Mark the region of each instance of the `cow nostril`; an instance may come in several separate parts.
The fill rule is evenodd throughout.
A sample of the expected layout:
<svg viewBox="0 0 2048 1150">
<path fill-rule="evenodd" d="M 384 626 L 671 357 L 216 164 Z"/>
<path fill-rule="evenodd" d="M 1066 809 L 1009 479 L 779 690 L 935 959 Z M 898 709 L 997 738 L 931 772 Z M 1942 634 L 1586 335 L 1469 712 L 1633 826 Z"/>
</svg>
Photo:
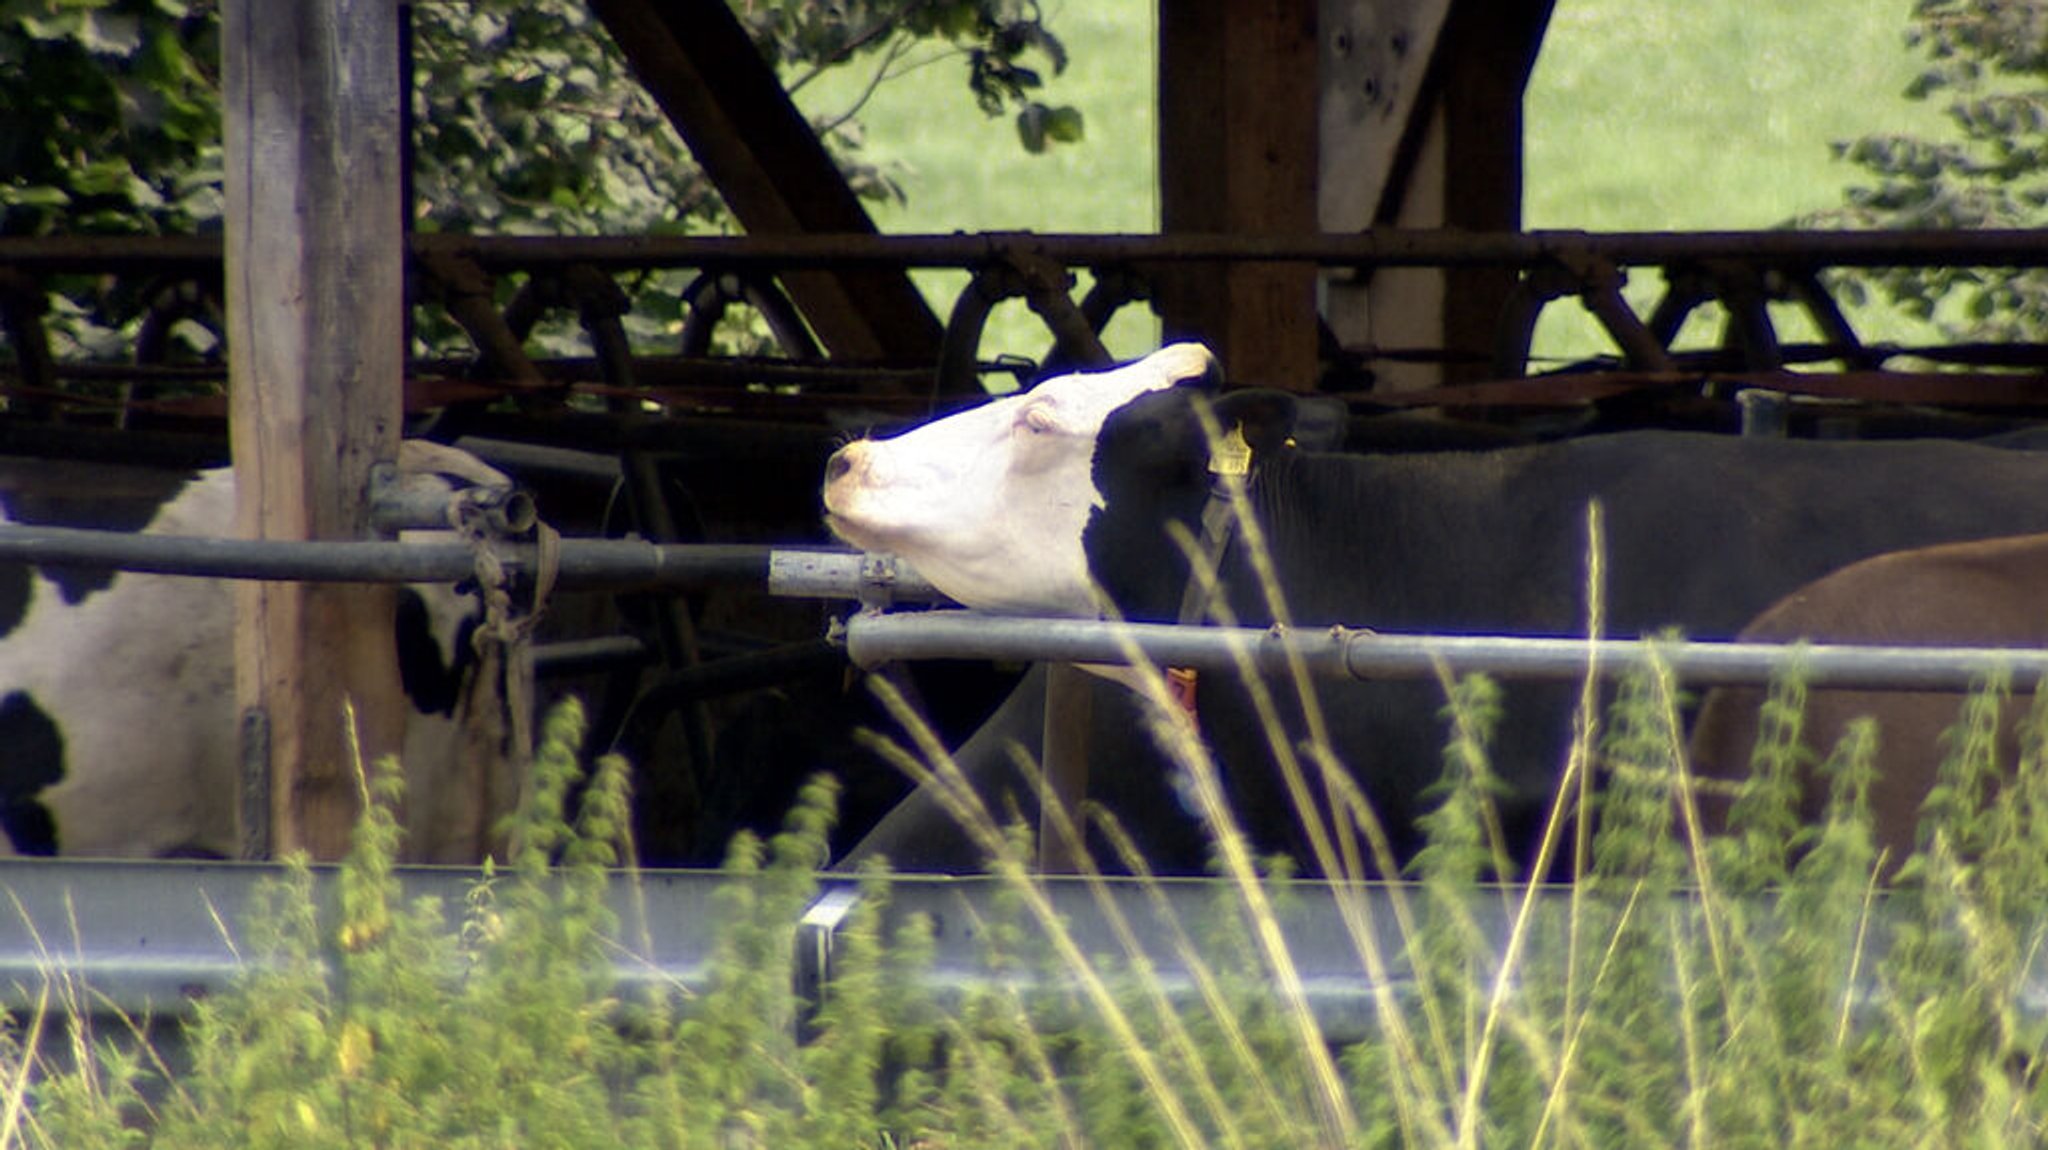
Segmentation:
<svg viewBox="0 0 2048 1150">
<path fill-rule="evenodd" d="M 853 472 L 855 462 L 854 455 L 857 444 L 842 448 L 831 455 L 828 460 L 826 470 L 826 479 L 828 483 L 841 481 Z"/>
</svg>

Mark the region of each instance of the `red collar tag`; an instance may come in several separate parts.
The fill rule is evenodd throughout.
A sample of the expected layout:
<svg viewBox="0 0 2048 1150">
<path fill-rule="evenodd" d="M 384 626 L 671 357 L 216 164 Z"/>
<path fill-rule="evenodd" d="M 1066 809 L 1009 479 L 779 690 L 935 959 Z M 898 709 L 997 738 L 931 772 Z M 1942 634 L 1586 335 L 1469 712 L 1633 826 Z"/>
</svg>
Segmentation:
<svg viewBox="0 0 2048 1150">
<path fill-rule="evenodd" d="M 1192 719 L 1197 718 L 1196 692 L 1199 672 L 1192 668 L 1173 667 L 1166 670 L 1168 691 L 1175 703 Z"/>
</svg>

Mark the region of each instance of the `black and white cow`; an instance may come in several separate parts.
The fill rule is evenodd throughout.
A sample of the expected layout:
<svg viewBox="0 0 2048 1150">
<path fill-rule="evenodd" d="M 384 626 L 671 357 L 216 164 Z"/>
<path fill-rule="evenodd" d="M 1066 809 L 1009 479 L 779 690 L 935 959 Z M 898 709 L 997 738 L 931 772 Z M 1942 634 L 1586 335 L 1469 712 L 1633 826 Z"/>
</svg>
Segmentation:
<svg viewBox="0 0 2048 1150">
<path fill-rule="evenodd" d="M 232 588 L 228 581 L 0 563 L 0 827 L 16 854 L 134 857 L 233 856 L 239 755 L 234 686 Z M 476 861 L 474 835 L 442 835 L 437 820 L 483 801 L 453 762 L 476 748 L 471 709 L 490 706 L 494 692 L 473 690 L 471 637 L 480 616 L 475 598 L 450 586 L 418 585 L 401 589 L 396 641 L 404 687 L 413 704 L 400 757 L 408 766 L 410 825 L 406 855 L 420 861 Z M 97 527 L 166 535 L 231 536 L 235 521 L 234 473 L 226 467 L 197 473 L 23 459 L 0 460 L 0 509 L 7 523 Z M 400 453 L 401 483 L 417 491 L 442 492 L 510 481 L 465 452 L 409 441 Z"/>
<path fill-rule="evenodd" d="M 1583 633 L 1587 504 L 1605 505 L 1607 634 L 1627 637 L 1674 626 L 1697 638 L 1728 638 L 1787 591 L 1869 554 L 1935 543 L 2048 530 L 2048 455 L 1938 441 L 1830 442 L 1638 431 L 1482 453 L 1370 456 L 1316 454 L 1289 446 L 1286 397 L 1237 391 L 1215 401 L 1221 419 L 1241 424 L 1254 453 L 1248 496 L 1266 535 L 1294 623 L 1359 625 L 1389 631 L 1563 635 Z M 1193 405 L 1220 373 L 1206 349 L 1178 344 L 1118 370 L 1064 377 L 886 440 L 851 443 L 829 463 L 823 496 L 832 528 L 853 545 L 899 553 L 959 602 L 984 610 L 1096 616 L 1098 588 L 1130 620 L 1175 621 L 1189 572 L 1165 525 L 1177 521 L 1196 535 L 1210 488 L 1207 447 Z M 1337 749 L 1408 851 L 1446 742 L 1440 688 L 1423 682 L 1325 683 L 1319 688 Z M 1495 750 L 1504 821 L 1515 844 L 1532 843 L 1566 750 L 1572 688 L 1514 684 L 1507 693 Z M 1197 713 L 1226 771 L 1238 810 L 1265 847 L 1298 848 L 1262 736 L 1250 721 L 1242 684 L 1204 674 Z M 901 865 L 972 863 L 935 845 L 946 833 L 930 818 L 884 824 L 886 846 Z M 1230 606 L 1250 626 L 1271 621 L 1239 540 L 1223 558 Z M 1120 772 L 1127 745 L 1095 756 L 1091 780 Z M 1099 732 L 1130 725 L 1113 707 Z M 1011 733 L 1030 746 L 1033 729 L 1023 722 Z"/>
</svg>

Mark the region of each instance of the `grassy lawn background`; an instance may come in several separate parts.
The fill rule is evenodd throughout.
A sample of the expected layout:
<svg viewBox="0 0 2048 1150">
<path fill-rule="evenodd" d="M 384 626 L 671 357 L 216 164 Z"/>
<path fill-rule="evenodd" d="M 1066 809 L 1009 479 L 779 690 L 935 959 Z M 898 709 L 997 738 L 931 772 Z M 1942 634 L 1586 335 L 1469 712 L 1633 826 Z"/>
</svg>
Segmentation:
<svg viewBox="0 0 2048 1150">
<path fill-rule="evenodd" d="M 1863 133 L 1930 131 L 1942 122 L 1937 110 L 1899 95 L 1920 64 L 1902 44 L 1910 0 L 1819 0 L 1771 7 L 1734 0 L 1669 0 L 1653 6 L 1616 0 L 1559 0 L 1528 96 L 1525 226 L 1598 230 L 1764 228 L 1836 203 L 1859 172 L 1831 157 L 1829 143 Z M 1143 233 L 1157 229 L 1152 4 L 1146 0 L 1045 4 L 1048 23 L 1071 50 L 1071 66 L 1048 83 L 1048 102 L 1078 104 L 1087 118 L 1087 139 L 1036 157 L 1023 152 L 1009 119 L 983 117 L 966 91 L 964 59 L 927 56 L 878 89 L 863 109 L 870 156 L 894 168 L 909 201 L 874 211 L 885 232 L 1013 230 Z M 1572 356 L 1606 348 L 1607 342 L 1573 304 L 1550 308 L 1538 333 L 1539 355 Z M 983 352 L 1042 355 L 1048 337 L 1021 303 L 1010 303 L 991 320 Z M 813 113 L 845 111 L 867 84 L 866 74 L 821 77 L 798 95 Z M 1156 325 L 1141 307 L 1122 311 L 1108 336 L 1118 354 L 1136 354 L 1156 340 Z M 959 274 L 926 274 L 920 280 L 943 318 L 965 279 Z M 1864 314 L 1853 317 L 1870 338 L 1924 338 L 1896 318 Z M 1639 272 L 1629 292 L 1640 303 L 1658 294 L 1659 276 Z M 1688 327 L 1687 340 L 1713 336 L 1711 316 Z"/>
</svg>

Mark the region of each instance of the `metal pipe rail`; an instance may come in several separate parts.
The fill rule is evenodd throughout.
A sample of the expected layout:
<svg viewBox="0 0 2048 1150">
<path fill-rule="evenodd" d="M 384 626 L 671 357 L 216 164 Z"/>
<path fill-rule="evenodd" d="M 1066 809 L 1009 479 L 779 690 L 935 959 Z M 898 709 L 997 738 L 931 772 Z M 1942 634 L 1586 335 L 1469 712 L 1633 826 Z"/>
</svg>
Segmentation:
<svg viewBox="0 0 2048 1150">
<path fill-rule="evenodd" d="M 440 542 L 245 540 L 45 526 L 0 525 L 0 563 L 102 568 L 185 577 L 308 582 L 421 583 L 460 581 L 474 573 L 475 555 L 466 543 Z M 639 540 L 570 538 L 559 542 L 557 585 L 570 589 L 679 588 L 738 583 L 762 585 L 776 596 L 858 600 L 869 605 L 946 602 L 945 597 L 910 566 L 892 556 L 846 550 L 774 548 L 754 545 L 655 544 Z M 533 544 L 500 544 L 497 552 L 514 574 L 531 573 L 538 559 Z"/>
<path fill-rule="evenodd" d="M 1659 659 L 1694 686 L 1764 683 L 1791 658 L 1802 660 L 1809 686 L 1909 690 L 1965 690 L 1991 667 L 2009 667 L 2016 687 L 2031 688 L 2048 672 L 2048 653 L 2016 648 L 1955 648 L 1702 642 L 1662 643 L 1607 639 L 1391 634 L 1342 627 L 1281 629 L 1224 628 L 993 616 L 960 609 L 891 614 L 864 611 L 835 626 L 833 638 L 864 668 L 906 658 L 975 658 L 1126 665 L 1134 648 L 1161 666 L 1233 669 L 1242 651 L 1264 672 L 1284 671 L 1293 656 L 1320 677 L 1429 678 L 1441 666 L 1513 679 L 1577 680 L 1592 664 L 1611 672 L 1640 669 Z M 459 581 L 474 573 L 474 553 L 462 543 L 238 540 L 0 524 L 0 563 L 95 567 L 180 576 L 281 581 L 394 583 Z M 765 585 L 778 596 L 860 600 L 870 607 L 944 601 L 944 597 L 910 567 L 894 557 L 854 552 L 739 545 L 660 545 L 637 540 L 567 539 L 560 543 L 557 584 L 565 589 L 680 588 L 727 584 Z M 511 544 L 498 550 L 514 573 L 532 573 L 537 555 L 531 544 Z"/>
<path fill-rule="evenodd" d="M 227 990 L 252 965 L 246 953 L 250 913 L 259 884 L 281 882 L 288 873 L 282 864 L 157 861 L 0 859 L 0 888 L 12 904 L 0 914 L 0 1009 L 33 1009 L 46 978 L 61 992 L 66 985 L 83 988 L 85 1001 L 53 1004 L 61 1011 L 82 1004 L 88 1013 L 113 1006 L 137 1018 L 183 1018 L 198 999 Z M 713 874 L 648 874 L 630 883 L 623 876 L 612 881 L 607 900 L 619 918 L 622 939 L 635 941 L 635 953 L 618 958 L 613 968 L 621 983 L 697 991 L 706 987 L 713 930 L 721 915 Z M 407 867 L 399 871 L 406 899 L 434 896 L 454 916 L 482 875 L 475 869 Z M 338 905 L 336 867 L 313 867 L 315 901 L 325 915 Z"/>
<path fill-rule="evenodd" d="M 1430 678 L 1442 667 L 1458 672 L 1482 671 L 1504 679 L 1578 680 L 1594 667 L 1606 675 L 1664 664 L 1688 686 L 1766 684 L 1778 669 L 1797 659 L 1809 687 L 1965 691 L 1992 668 L 2009 668 L 2016 689 L 2032 689 L 2048 671 L 2048 651 L 2013 648 L 1959 648 L 1574 639 L 1451 635 L 1386 634 L 1346 628 L 1227 628 L 1005 617 L 949 610 L 899 614 L 859 613 L 834 628 L 853 662 L 865 668 L 902 659 L 961 658 L 1127 665 L 1138 650 L 1157 665 L 1208 670 L 1234 670 L 1242 654 L 1264 673 L 1282 673 L 1294 657 L 1320 678 Z"/>
<path fill-rule="evenodd" d="M 241 540 L 36 526 L 0 525 L 0 563 L 93 567 L 181 576 L 271 581 L 380 583 L 455 582 L 474 574 L 475 555 L 465 543 Z M 636 540 L 568 539 L 560 544 L 556 584 L 565 588 L 691 587 L 735 583 L 761 584 L 768 578 L 770 547 L 742 545 L 659 545 Z M 538 557 L 531 543 L 499 546 L 498 553 L 515 573 L 533 573 Z"/>
</svg>

